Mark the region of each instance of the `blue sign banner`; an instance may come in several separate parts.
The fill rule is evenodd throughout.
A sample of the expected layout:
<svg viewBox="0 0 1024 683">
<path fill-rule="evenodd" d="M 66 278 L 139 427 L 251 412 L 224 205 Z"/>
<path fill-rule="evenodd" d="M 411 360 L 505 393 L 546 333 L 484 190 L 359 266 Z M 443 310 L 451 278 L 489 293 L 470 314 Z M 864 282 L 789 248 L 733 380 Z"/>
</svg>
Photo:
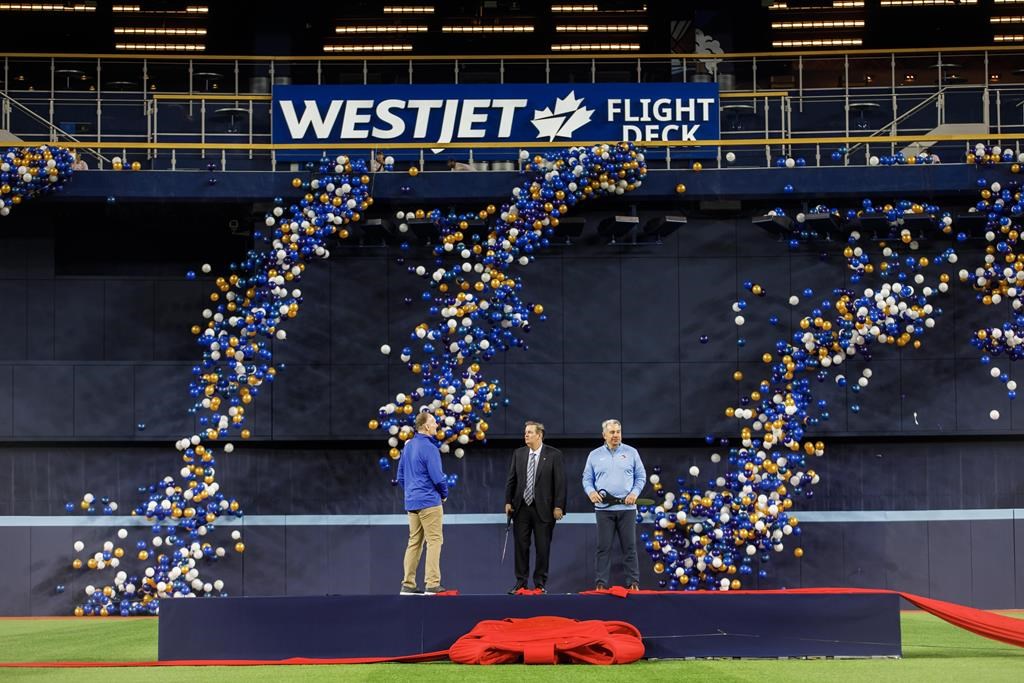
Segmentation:
<svg viewBox="0 0 1024 683">
<path fill-rule="evenodd" d="M 462 85 L 274 86 L 272 100 L 273 144 L 308 143 L 336 149 L 351 144 L 374 144 L 417 143 L 426 148 L 442 148 L 452 143 L 471 143 L 482 148 L 491 143 L 563 143 L 635 141 L 641 142 L 718 140 L 719 136 L 719 85 L 708 83 L 604 83 L 596 84 L 526 84 Z"/>
</svg>

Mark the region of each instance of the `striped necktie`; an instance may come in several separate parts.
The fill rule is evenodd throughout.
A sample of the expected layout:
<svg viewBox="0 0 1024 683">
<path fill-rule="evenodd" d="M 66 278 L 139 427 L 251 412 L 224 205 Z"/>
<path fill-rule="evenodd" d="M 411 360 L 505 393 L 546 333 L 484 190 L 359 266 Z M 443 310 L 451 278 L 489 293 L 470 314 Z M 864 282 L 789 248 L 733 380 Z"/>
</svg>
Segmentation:
<svg viewBox="0 0 1024 683">
<path fill-rule="evenodd" d="M 524 492 L 524 500 L 528 506 L 533 503 L 537 463 L 537 453 L 531 451 L 529 459 L 526 486 Z"/>
</svg>

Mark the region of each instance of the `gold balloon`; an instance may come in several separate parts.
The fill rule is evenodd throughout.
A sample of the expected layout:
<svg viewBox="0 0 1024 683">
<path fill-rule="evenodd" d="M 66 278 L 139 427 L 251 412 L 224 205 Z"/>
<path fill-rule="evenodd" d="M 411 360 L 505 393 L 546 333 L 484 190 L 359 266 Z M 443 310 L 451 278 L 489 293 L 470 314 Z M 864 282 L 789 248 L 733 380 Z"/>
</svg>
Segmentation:
<svg viewBox="0 0 1024 683">
<path fill-rule="evenodd" d="M 141 170 L 141 163 L 137 161 L 131 163 L 131 168 L 133 171 L 137 171 Z"/>
<path fill-rule="evenodd" d="M 701 171 L 703 167 L 702 163 L 698 161 L 699 162 L 694 162 L 692 166 L 692 170 L 697 172 Z"/>
<path fill-rule="evenodd" d="M 681 194 L 686 192 L 686 187 L 684 184 L 680 183 L 681 184 L 677 184 L 675 189 L 676 193 L 677 193 Z"/>
<path fill-rule="evenodd" d="M 418 175 L 420 171 L 419 170 L 416 166 L 411 166 L 408 172 L 410 176 L 414 177 Z"/>
</svg>

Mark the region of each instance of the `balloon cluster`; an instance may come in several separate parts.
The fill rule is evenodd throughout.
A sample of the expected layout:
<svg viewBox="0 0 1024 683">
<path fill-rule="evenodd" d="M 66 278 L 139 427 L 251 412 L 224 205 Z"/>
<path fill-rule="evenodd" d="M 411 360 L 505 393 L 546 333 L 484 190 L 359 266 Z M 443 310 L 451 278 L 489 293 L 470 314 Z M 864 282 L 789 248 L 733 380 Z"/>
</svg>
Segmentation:
<svg viewBox="0 0 1024 683">
<path fill-rule="evenodd" d="M 937 155 L 922 153 L 914 155 L 906 155 L 902 152 L 896 152 L 895 154 L 878 156 L 873 155 L 868 158 L 868 166 L 922 165 L 938 163 L 938 159 Z"/>
<path fill-rule="evenodd" d="M 60 190 L 73 173 L 71 166 L 74 160 L 71 152 L 65 148 L 42 145 L 38 147 L 18 148 L 12 147 L 7 149 L 0 160 L 0 216 L 8 216 L 12 206 L 17 206 L 26 200 Z"/>
<path fill-rule="evenodd" d="M 543 306 L 521 299 L 522 282 L 515 270 L 529 265 L 537 253 L 548 246 L 561 218 L 581 202 L 599 197 L 621 195 L 640 187 L 647 170 L 643 155 L 630 143 L 571 148 L 533 156 L 521 151 L 522 179 L 512 190 L 510 200 L 499 208 L 492 205 L 476 213 L 443 215 L 440 211 L 399 211 L 399 231 L 408 231 L 407 219 L 430 219 L 441 235 L 432 264 L 409 267 L 425 284 L 421 297 L 428 314 L 411 332 L 409 342 L 400 350 L 400 357 L 417 379 L 417 385 L 383 406 L 368 427 L 388 433 L 389 458 L 398 459 L 401 445 L 411 437 L 417 406 L 433 411 L 440 423 L 437 436 L 445 453 L 454 445 L 456 456 L 462 457 L 466 443 L 486 440 L 487 418 L 496 408 L 502 390 L 498 380 L 485 376 L 483 365 L 499 351 L 526 346 L 521 334 L 528 331 L 534 316 L 543 321 Z M 384 345 L 381 352 L 391 354 L 391 346 Z"/>
<path fill-rule="evenodd" d="M 1024 316 L 1021 312 L 1024 289 L 1024 254 L 1020 250 L 1020 224 L 1024 211 L 1021 183 L 1015 180 L 1003 183 L 978 178 L 977 183 L 981 197 L 972 210 L 986 215 L 984 238 L 986 243 L 984 260 L 971 271 L 963 268 L 959 273 L 960 282 L 970 283 L 976 293 L 977 301 L 985 306 L 997 306 L 1008 301 L 1012 310 L 1008 319 L 1000 324 L 979 329 L 972 333 L 971 344 L 983 352 L 980 361 L 987 368 L 990 376 L 1003 384 L 1009 399 L 1016 399 L 1017 385 L 1006 370 L 993 365 L 993 357 L 1005 356 L 1008 362 L 1014 362 L 1024 357 Z M 1024 155 L 1013 150 L 979 144 L 967 157 L 968 163 L 974 163 L 980 168 L 991 168 L 1000 163 L 1009 163 L 1011 174 L 1019 174 Z M 999 411 L 991 410 L 990 417 L 994 420 L 999 419 Z"/>
<path fill-rule="evenodd" d="M 202 362 L 193 368 L 190 392 L 195 402 L 190 412 L 199 413 L 200 432 L 176 441 L 183 462 L 178 477 L 168 476 L 138 490 L 144 498 L 131 513 L 150 521 L 149 537 L 135 542 L 135 555 L 140 562 L 153 562 L 140 573 L 117 572 L 111 584 L 86 587 L 87 601 L 75 608 L 75 615 L 117 615 L 156 614 L 160 598 L 223 595 L 224 582 L 204 578 L 201 562 L 212 563 L 226 556 L 231 543 L 219 546 L 209 540 L 221 516 L 240 518 L 244 515 L 238 500 L 224 496 L 216 479 L 216 442 L 236 434 L 245 440 L 251 435 L 246 425 L 246 411 L 264 384 L 272 382 L 282 367 L 273 365 L 273 344 L 286 340 L 285 324 L 297 316 L 303 295 L 297 286 L 309 260 L 329 257 L 328 240 L 333 237 L 347 238 L 349 224 L 359 220 L 372 201 L 364 162 L 341 157 L 321 160 L 311 179 L 293 178 L 293 187 L 307 191 L 303 198 L 290 206 L 278 198 L 265 219 L 265 228 L 254 235 L 267 246 L 250 250 L 243 262 L 231 265 L 229 277 L 216 277 L 214 291 L 208 296 L 212 306 L 202 312 L 206 323 L 191 328 L 202 351 Z M 84 562 L 75 557 L 73 569 L 117 569 L 125 553 L 126 530 L 120 529 L 117 541 L 110 540 Z M 240 531 L 232 531 L 231 538 L 236 553 L 246 550 Z M 229 442 L 224 444 L 223 453 L 231 453 L 235 447 Z M 76 554 L 86 549 L 80 540 L 75 545 Z M 212 272 L 209 265 L 202 266 L 203 274 Z M 93 502 L 83 498 L 87 508 Z M 194 280 L 194 271 L 185 276 Z"/>
<path fill-rule="evenodd" d="M 919 348 L 924 331 L 933 327 L 943 310 L 933 303 L 936 296 L 949 291 L 949 275 L 943 272 L 929 281 L 930 267 L 957 262 L 955 251 L 947 249 L 932 259 L 914 254 L 920 246 L 905 223 L 906 216 L 923 216 L 935 232 L 950 234 L 952 221 L 936 207 L 904 200 L 879 207 L 866 199 L 859 210 L 842 211 L 822 205 L 792 217 L 791 245 L 798 246 L 815 242 L 820 234 L 806 227 L 807 215 L 822 214 L 852 220 L 866 216 L 885 216 L 893 239 L 879 243 L 880 257 L 872 260 L 858 230 L 851 231 L 843 251 L 853 286 L 865 275 L 876 274 L 881 281 L 877 287 L 839 287 L 813 305 L 790 339 L 782 339 L 761 357 L 768 370 L 755 388 L 725 410 L 726 417 L 740 421 L 739 443 L 727 450 L 725 473 L 701 482 L 699 466 L 691 467 L 688 477 L 680 477 L 675 488 L 663 484 L 659 467 L 651 477 L 658 504 L 641 511 L 652 515 L 655 530 L 641 534 L 661 586 L 673 590 L 732 590 L 740 588 L 746 575 L 767 576 L 764 565 L 802 531 L 793 509 L 796 496 L 812 497 L 819 477 L 807 459 L 823 456 L 826 444 L 809 436 L 813 429 L 830 418 L 828 401 L 814 398 L 817 385 L 830 380 L 856 395 L 869 386 L 874 373 L 865 367 L 858 377 L 848 379 L 843 369 L 854 356 L 870 361 L 880 345 Z M 746 300 L 733 303 L 736 325 L 745 324 Z M 746 282 L 743 287 L 760 299 L 768 294 L 761 284 Z M 722 455 L 711 454 L 712 465 L 723 462 Z M 789 305 L 798 306 L 801 297 L 790 295 Z M 813 289 L 804 289 L 804 299 L 813 298 Z M 736 370 L 732 379 L 742 382 L 743 374 Z M 852 413 L 860 412 L 856 401 L 849 406 Z M 794 556 L 803 556 L 803 548 L 795 547 Z"/>
</svg>

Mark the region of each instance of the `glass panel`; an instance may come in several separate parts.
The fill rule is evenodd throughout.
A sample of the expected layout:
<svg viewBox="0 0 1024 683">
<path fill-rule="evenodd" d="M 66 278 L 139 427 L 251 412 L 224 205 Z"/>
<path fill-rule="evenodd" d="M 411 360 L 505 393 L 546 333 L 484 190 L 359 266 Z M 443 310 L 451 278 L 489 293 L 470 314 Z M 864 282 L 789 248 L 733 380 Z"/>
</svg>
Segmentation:
<svg viewBox="0 0 1024 683">
<path fill-rule="evenodd" d="M 357 61 L 336 61 L 324 62 L 322 72 L 322 79 L 325 84 L 352 84 L 359 85 L 363 84 L 365 75 L 364 68 L 364 62 L 361 60 Z"/>
<path fill-rule="evenodd" d="M 637 81 L 636 64 L 636 59 L 631 60 L 601 60 L 596 63 L 596 82 L 613 82 L 628 83 Z"/>
<path fill-rule="evenodd" d="M 134 92 L 141 93 L 143 89 L 143 62 L 139 60 L 105 59 L 101 65 L 101 83 L 103 92 Z"/>
<path fill-rule="evenodd" d="M 504 83 L 546 83 L 546 68 L 544 60 L 534 60 L 532 61 L 504 61 L 505 70 L 504 77 Z"/>
<path fill-rule="evenodd" d="M 459 83 L 473 84 L 477 83 L 492 84 L 501 82 L 501 64 L 497 61 L 489 61 L 467 62 L 459 61 Z"/>
<path fill-rule="evenodd" d="M 551 60 L 550 65 L 550 83 L 588 83 L 592 82 L 592 65 L 590 60 L 583 61 Z"/>
<path fill-rule="evenodd" d="M 239 91 L 246 93 L 269 93 L 271 85 L 270 76 L 270 62 L 264 61 L 242 61 L 238 63 L 239 75 Z"/>
<path fill-rule="evenodd" d="M 455 65 L 454 61 L 441 61 L 437 62 L 429 61 L 415 61 L 412 66 L 413 70 L 413 82 L 419 84 L 449 84 L 455 82 Z"/>
<path fill-rule="evenodd" d="M 151 60 L 147 62 L 148 68 L 148 88 L 150 92 L 170 93 L 175 92 L 189 92 L 189 79 L 188 62 L 161 60 Z"/>
<path fill-rule="evenodd" d="M 204 93 L 233 93 L 237 92 L 233 62 L 208 61 L 196 61 L 193 65 L 191 92 Z"/>
</svg>

